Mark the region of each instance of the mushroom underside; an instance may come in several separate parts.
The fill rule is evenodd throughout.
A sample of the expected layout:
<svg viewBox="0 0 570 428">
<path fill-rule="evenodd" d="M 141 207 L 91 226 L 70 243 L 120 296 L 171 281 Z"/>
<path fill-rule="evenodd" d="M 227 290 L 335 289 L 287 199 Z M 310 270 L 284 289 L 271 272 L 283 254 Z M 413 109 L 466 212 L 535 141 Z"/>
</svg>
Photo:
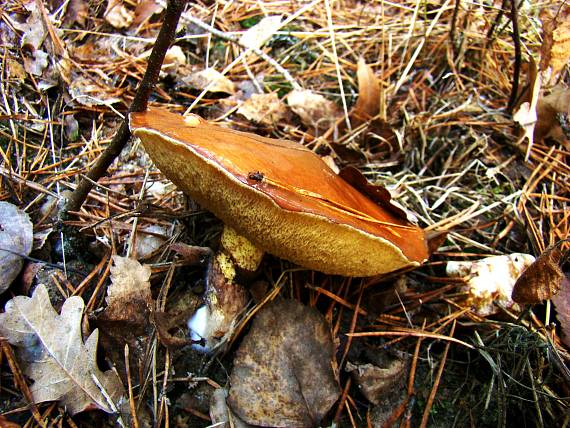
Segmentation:
<svg viewBox="0 0 570 428">
<path fill-rule="evenodd" d="M 419 265 L 416 261 L 409 260 L 397 246 L 385 239 L 312 213 L 286 210 L 279 206 L 267 195 L 241 182 L 212 160 L 200 155 L 190 146 L 151 129 L 135 129 L 134 134 L 141 138 L 144 146 L 159 169 L 182 190 L 264 251 L 308 268 L 330 274 L 349 276 L 372 276 Z"/>
</svg>

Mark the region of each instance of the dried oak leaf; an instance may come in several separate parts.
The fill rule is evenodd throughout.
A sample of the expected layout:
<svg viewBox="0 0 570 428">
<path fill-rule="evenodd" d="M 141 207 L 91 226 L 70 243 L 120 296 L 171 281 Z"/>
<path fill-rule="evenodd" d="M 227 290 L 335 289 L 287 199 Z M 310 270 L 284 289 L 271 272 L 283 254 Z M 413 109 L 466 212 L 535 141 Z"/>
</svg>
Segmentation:
<svg viewBox="0 0 570 428">
<path fill-rule="evenodd" d="M 251 330 L 245 338 L 237 352 L 230 380 L 231 385 L 228 402 L 233 411 L 246 423 L 263 426 L 286 427 L 294 426 L 298 427 L 315 426 L 329 410 L 339 396 L 339 390 L 333 366 L 334 346 L 329 327 L 322 315 L 317 311 L 291 300 L 269 304 L 258 313 Z"/>
<path fill-rule="evenodd" d="M 83 300 L 77 296 L 66 299 L 59 316 L 52 306 L 45 286 L 39 285 L 31 297 L 17 296 L 6 303 L 5 312 L 0 315 L 0 335 L 17 348 L 19 361 L 26 375 L 35 381 L 30 388 L 35 403 L 60 400 L 72 415 L 85 410 L 100 409 L 109 413 L 117 412 L 124 401 L 124 390 L 116 372 L 112 370 L 101 372 L 96 365 L 97 329 L 92 333 L 84 343 L 81 336 L 81 322 L 84 305 Z"/>
<path fill-rule="evenodd" d="M 107 354 L 111 356 L 112 360 L 117 362 L 118 373 L 124 373 L 124 349 L 125 343 L 129 345 L 131 357 L 136 363 L 143 358 L 148 338 L 151 334 L 152 328 L 150 321 L 152 299 L 149 280 L 151 273 L 149 265 L 141 265 L 137 260 L 115 255 L 113 259 L 114 264 L 111 268 L 111 284 L 108 288 L 106 297 L 107 307 L 93 320 L 95 324 L 101 331 L 101 343 Z"/>
<path fill-rule="evenodd" d="M 319 94 L 317 94 L 310 90 L 294 90 L 287 95 L 286 101 L 293 112 L 298 115 L 303 123 L 308 127 L 313 127 L 320 130 L 325 130 L 335 123 L 341 114 L 339 107 L 332 101 Z"/>
<path fill-rule="evenodd" d="M 185 83 L 199 90 L 205 90 L 212 93 L 219 92 L 229 94 L 234 94 L 236 91 L 235 85 L 229 78 L 212 68 L 205 68 L 207 69 L 200 70 L 189 75 L 183 79 Z"/>
<path fill-rule="evenodd" d="M 378 405 L 394 397 L 396 391 L 404 391 L 407 378 L 407 360 L 396 358 L 386 358 L 385 366 L 381 367 L 371 363 L 361 364 L 353 364 L 348 361 L 346 370 L 350 372 L 359 389 L 366 398 L 373 404 Z"/>
<path fill-rule="evenodd" d="M 281 101 L 276 93 L 271 93 L 267 94 L 252 94 L 250 98 L 243 102 L 236 112 L 242 115 L 247 119 L 264 125 L 272 125 L 283 121 L 287 116 L 288 112 L 283 102 Z"/>
<path fill-rule="evenodd" d="M 18 208 L 12 204 L 2 201 L 0 204 L 0 293 L 3 293 L 10 285 L 22 269 L 23 261 L 22 256 L 27 256 L 31 252 L 33 244 L 33 226 L 29 218 L 28 214 Z"/>
<path fill-rule="evenodd" d="M 522 274 L 517 280 L 514 286 L 512 294 L 512 299 L 516 302 L 522 304 L 538 304 L 554 296 L 560 290 L 562 282 L 565 277 L 560 265 L 565 253 L 558 243 L 547 248 Z"/>
<path fill-rule="evenodd" d="M 552 69 L 552 76 L 554 79 L 567 64 L 570 59 L 570 7 L 565 5 L 558 10 L 553 17 L 546 8 L 541 13 L 543 36 L 543 42 L 541 48 L 541 55 L 540 70 L 545 70 L 549 65 Z"/>
</svg>

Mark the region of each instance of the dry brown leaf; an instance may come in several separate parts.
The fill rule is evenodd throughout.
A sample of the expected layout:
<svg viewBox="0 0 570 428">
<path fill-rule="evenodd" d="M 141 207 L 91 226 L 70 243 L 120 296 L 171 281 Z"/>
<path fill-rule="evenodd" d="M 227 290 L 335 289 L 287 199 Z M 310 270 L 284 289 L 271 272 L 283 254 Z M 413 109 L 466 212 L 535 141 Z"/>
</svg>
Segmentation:
<svg viewBox="0 0 570 428">
<path fill-rule="evenodd" d="M 231 80 L 213 68 L 207 68 L 191 74 L 184 79 L 186 84 L 190 85 L 199 90 L 206 90 L 209 92 L 219 92 L 229 94 L 235 94 L 235 85 Z"/>
<path fill-rule="evenodd" d="M 557 293 L 560 289 L 564 274 L 559 265 L 564 256 L 564 251 L 560 248 L 560 244 L 556 244 L 547 248 L 523 273 L 517 280 L 513 289 L 512 297 L 515 302 L 523 304 L 537 304 L 549 299 Z"/>
<path fill-rule="evenodd" d="M 161 69 L 161 71 L 176 71 L 180 67 L 186 65 L 187 62 L 185 54 L 180 46 L 175 45 L 169 48 L 166 53 Z"/>
<path fill-rule="evenodd" d="M 127 307 L 132 306 L 138 306 L 139 310 L 132 308 L 138 312 L 142 312 L 144 306 L 147 306 L 146 311 L 150 310 L 150 305 L 152 301 L 149 279 L 152 271 L 148 265 L 141 265 L 137 260 L 116 255 L 113 258 L 114 265 L 111 268 L 111 285 L 108 287 L 106 300 L 107 304 L 106 312 L 108 316 L 115 318 L 124 318 Z"/>
<path fill-rule="evenodd" d="M 151 315 L 152 299 L 149 280 L 151 273 L 149 265 L 141 265 L 136 259 L 114 255 L 111 270 L 111 284 L 108 288 L 106 300 L 107 306 L 93 321 L 101 331 L 101 344 L 109 356 L 116 362 L 119 373 L 124 374 L 124 346 L 128 343 L 131 355 L 131 361 L 137 365 L 143 358 L 148 338 L 153 330 L 150 320 Z"/>
<path fill-rule="evenodd" d="M 570 18 L 567 14 L 564 18 L 553 32 L 553 44 L 551 52 L 552 55 L 551 60 L 551 65 L 553 69 L 553 75 L 557 75 L 563 68 L 567 66 L 570 59 Z"/>
<path fill-rule="evenodd" d="M 52 306 L 45 286 L 39 285 L 31 297 L 17 296 L 6 303 L 5 312 L 0 315 L 0 335 L 17 348 L 19 360 L 26 375 L 35 381 L 30 388 L 35 403 L 59 400 L 72 415 L 85 410 L 100 409 L 109 413 L 115 413 L 123 406 L 124 390 L 116 372 L 112 370 L 102 372 L 97 368 L 96 358 L 98 331 L 96 330 L 83 342 L 81 334 L 81 322 L 84 306 L 83 300 L 77 296 L 66 299 L 59 316 Z"/>
<path fill-rule="evenodd" d="M 286 100 L 292 111 L 300 117 L 302 122 L 308 127 L 312 127 L 319 130 L 325 130 L 334 124 L 341 114 L 340 108 L 334 102 L 327 99 L 325 97 L 310 90 L 294 90 L 288 94 Z"/>
<path fill-rule="evenodd" d="M 299 427 L 316 426 L 338 398 L 339 390 L 333 369 L 334 347 L 328 324 L 320 313 L 313 308 L 308 308 L 293 300 L 271 303 L 259 311 L 253 323 L 252 329 L 244 339 L 236 355 L 230 381 L 231 386 L 228 401 L 233 411 L 245 422 L 256 425 L 280 427 L 292 426 Z"/>
<path fill-rule="evenodd" d="M 359 389 L 368 400 L 373 404 L 378 405 L 386 400 L 386 396 L 392 391 L 399 391 L 404 390 L 404 386 L 407 378 L 407 363 L 404 359 L 394 358 L 389 358 L 385 355 L 384 360 L 385 365 L 381 367 L 377 365 L 369 363 L 363 364 L 356 364 L 348 363 L 346 369 L 351 374 Z"/>
<path fill-rule="evenodd" d="M 355 128 L 366 123 L 366 128 L 355 141 L 360 145 L 373 149 L 366 152 L 373 158 L 384 158 L 401 150 L 396 133 L 383 117 L 381 103 L 382 95 L 380 82 L 369 65 L 367 65 L 363 58 L 359 58 L 357 70 L 358 86 L 358 98 L 356 103 L 350 114 L 351 125 Z"/>
<path fill-rule="evenodd" d="M 561 337 L 564 344 L 570 349 L 570 280 L 564 275 L 561 281 L 560 292 L 551 298 L 557 312 L 557 316 L 561 329 Z"/>
<path fill-rule="evenodd" d="M 137 4 L 134 14 L 134 19 L 131 26 L 137 26 L 144 22 L 148 19 L 153 15 L 161 12 L 164 8 L 158 1 L 154 0 L 140 0 Z"/>
<path fill-rule="evenodd" d="M 360 58 L 358 62 L 357 70 L 358 86 L 358 98 L 351 115 L 351 122 L 354 127 L 372 119 L 380 113 L 380 84 L 371 67 L 367 65 L 364 59 Z"/>
<path fill-rule="evenodd" d="M 268 94 L 254 94 L 240 105 L 236 113 L 242 114 L 247 119 L 265 125 L 272 125 L 285 119 L 287 115 L 287 109 L 276 93 L 272 93 Z"/>
<path fill-rule="evenodd" d="M 541 14 L 541 18 L 543 22 L 543 42 L 541 48 L 541 57 L 540 70 L 546 70 L 549 66 L 552 68 L 551 77 L 551 81 L 561 72 L 568 63 L 570 59 L 570 6 L 566 5 L 558 9 L 555 16 L 550 16 L 547 8 Z"/>
<path fill-rule="evenodd" d="M 108 0 L 107 8 L 104 15 L 107 22 L 112 26 L 117 29 L 126 28 L 130 26 L 133 21 L 134 17 L 134 12 L 126 8 L 122 0 Z"/>
<path fill-rule="evenodd" d="M 8 59 L 6 63 L 7 64 L 6 69 L 8 73 L 9 78 L 15 81 L 19 81 L 21 83 L 25 80 L 27 76 L 26 71 L 20 62 L 13 59 Z"/>
<path fill-rule="evenodd" d="M 71 24 L 76 23 L 83 27 L 89 15 L 89 11 L 88 2 L 85 0 L 70 0 L 68 6 L 66 10 L 65 18 L 66 22 Z"/>
<path fill-rule="evenodd" d="M 82 76 L 76 76 L 72 81 L 68 88 L 69 94 L 73 97 L 73 101 L 83 106 L 92 107 L 98 105 L 111 105 L 122 101 L 123 99 L 110 95 L 108 91 L 109 87 L 100 84 L 92 79 Z"/>
<path fill-rule="evenodd" d="M 386 209 L 395 215 L 417 225 L 418 221 L 414 214 L 406 210 L 395 201 L 390 193 L 384 186 L 370 183 L 366 177 L 357 168 L 350 166 L 348 166 L 339 171 L 338 175 L 359 191 L 367 196 L 378 205 Z"/>
<path fill-rule="evenodd" d="M 14 22 L 15 27 L 21 32 L 23 33 L 20 42 L 21 46 L 34 51 L 39 49 L 43 44 L 47 36 L 47 30 L 44 26 L 41 11 L 36 2 L 27 2 L 25 6 L 26 9 L 30 14 L 24 23 L 20 23 Z"/>
<path fill-rule="evenodd" d="M 254 49 L 258 49 L 274 35 L 279 29 L 281 25 L 281 16 L 266 16 L 255 25 L 243 33 L 239 40 L 240 44 L 246 47 Z"/>
<path fill-rule="evenodd" d="M 546 138 L 551 138 L 560 143 L 564 144 L 570 149 L 569 137 L 565 133 L 561 125 L 560 117 L 570 117 L 570 89 L 559 87 L 554 87 L 550 94 L 539 99 L 537 106 L 537 122 L 534 131 L 534 141 L 540 141 Z"/>
<path fill-rule="evenodd" d="M 33 225 L 29 218 L 28 214 L 8 202 L 0 201 L 0 293 L 3 293 L 10 285 L 22 269 L 23 261 L 22 256 L 27 256 L 31 252 L 33 244 Z"/>
</svg>

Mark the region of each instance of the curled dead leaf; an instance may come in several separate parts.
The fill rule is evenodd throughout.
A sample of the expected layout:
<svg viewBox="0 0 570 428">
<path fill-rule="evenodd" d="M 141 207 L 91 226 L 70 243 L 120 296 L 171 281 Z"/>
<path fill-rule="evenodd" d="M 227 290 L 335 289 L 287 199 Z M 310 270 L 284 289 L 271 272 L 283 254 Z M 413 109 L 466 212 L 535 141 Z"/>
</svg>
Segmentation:
<svg viewBox="0 0 570 428">
<path fill-rule="evenodd" d="M 357 168 L 350 166 L 340 169 L 339 176 L 368 197 L 380 206 L 388 210 L 395 215 L 412 223 L 417 224 L 418 222 L 417 218 L 410 212 L 406 210 L 394 201 L 392 199 L 390 192 L 383 186 L 370 183 L 362 173 Z"/>
<path fill-rule="evenodd" d="M 363 395 L 373 404 L 378 405 L 387 400 L 387 396 L 392 391 L 403 391 L 405 388 L 405 383 L 407 379 L 407 375 L 408 362 L 403 359 L 393 357 L 389 359 L 386 355 L 383 367 L 371 363 L 361 364 L 353 364 L 348 361 L 346 370 L 350 372 Z"/>
<path fill-rule="evenodd" d="M 231 386 L 228 401 L 232 410 L 244 421 L 251 424 L 264 426 L 285 427 L 293 426 L 298 427 L 317 426 L 319 422 L 338 398 L 339 390 L 333 367 L 334 346 L 328 325 L 322 315 L 313 308 L 308 308 L 293 300 L 273 303 L 260 310 L 254 321 L 250 332 L 244 339 L 237 353 L 230 379 Z"/>
<path fill-rule="evenodd" d="M 363 58 L 359 58 L 357 69 L 358 87 L 358 98 L 351 115 L 351 124 L 355 127 L 363 123 L 372 119 L 380 113 L 380 83 L 378 79 L 375 75 L 371 67 L 367 64 Z"/>
<path fill-rule="evenodd" d="M 570 150 L 570 136 L 564 131 L 561 119 L 565 117 L 567 122 L 570 112 L 570 89 L 558 86 L 552 89 L 549 95 L 539 98 L 537 106 L 537 122 L 534 131 L 534 141 L 540 141 L 546 138 L 550 138 L 564 145 Z"/>
<path fill-rule="evenodd" d="M 136 8 L 134 14 L 134 19 L 131 26 L 137 26 L 141 24 L 147 20 L 155 14 L 160 13 L 164 9 L 164 5 L 158 1 L 154 0 L 138 0 Z"/>
<path fill-rule="evenodd" d="M 561 242 L 547 248 L 522 274 L 517 280 L 513 289 L 512 297 L 515 302 L 522 304 L 538 304 L 553 297 L 560 290 L 562 282 L 565 277 L 560 265 L 564 257 L 567 257 L 566 252 L 561 249 Z"/>
</svg>

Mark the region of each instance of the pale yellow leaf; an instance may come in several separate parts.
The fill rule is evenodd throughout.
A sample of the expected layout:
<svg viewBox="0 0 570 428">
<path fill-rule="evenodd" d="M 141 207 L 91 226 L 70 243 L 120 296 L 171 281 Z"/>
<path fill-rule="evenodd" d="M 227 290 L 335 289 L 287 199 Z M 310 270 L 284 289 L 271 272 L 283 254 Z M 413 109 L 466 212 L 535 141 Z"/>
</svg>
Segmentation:
<svg viewBox="0 0 570 428">
<path fill-rule="evenodd" d="M 240 37 L 239 41 L 243 46 L 254 49 L 258 49 L 274 35 L 279 29 L 281 25 L 281 16 L 269 16 L 264 18 L 254 26 L 250 28 Z"/>
<path fill-rule="evenodd" d="M 119 29 L 129 27 L 132 22 L 134 18 L 134 12 L 126 8 L 122 0 L 108 0 L 107 7 L 104 16 L 106 21 L 115 28 Z"/>
<path fill-rule="evenodd" d="M 298 115 L 306 126 L 318 129 L 327 129 L 336 122 L 341 113 L 339 107 L 332 101 L 319 94 L 317 94 L 310 90 L 295 90 L 289 93 L 286 100 L 292 111 Z"/>
<path fill-rule="evenodd" d="M 194 73 L 187 77 L 186 82 L 199 90 L 206 90 L 209 92 L 220 92 L 230 94 L 235 94 L 235 86 L 232 81 L 213 68 L 207 68 Z"/>
<path fill-rule="evenodd" d="M 277 123 L 285 118 L 287 114 L 286 106 L 284 104 L 279 98 L 276 93 L 271 93 L 269 94 L 254 94 L 240 105 L 237 112 L 247 118 L 248 120 L 267 125 L 271 125 Z"/>
</svg>

